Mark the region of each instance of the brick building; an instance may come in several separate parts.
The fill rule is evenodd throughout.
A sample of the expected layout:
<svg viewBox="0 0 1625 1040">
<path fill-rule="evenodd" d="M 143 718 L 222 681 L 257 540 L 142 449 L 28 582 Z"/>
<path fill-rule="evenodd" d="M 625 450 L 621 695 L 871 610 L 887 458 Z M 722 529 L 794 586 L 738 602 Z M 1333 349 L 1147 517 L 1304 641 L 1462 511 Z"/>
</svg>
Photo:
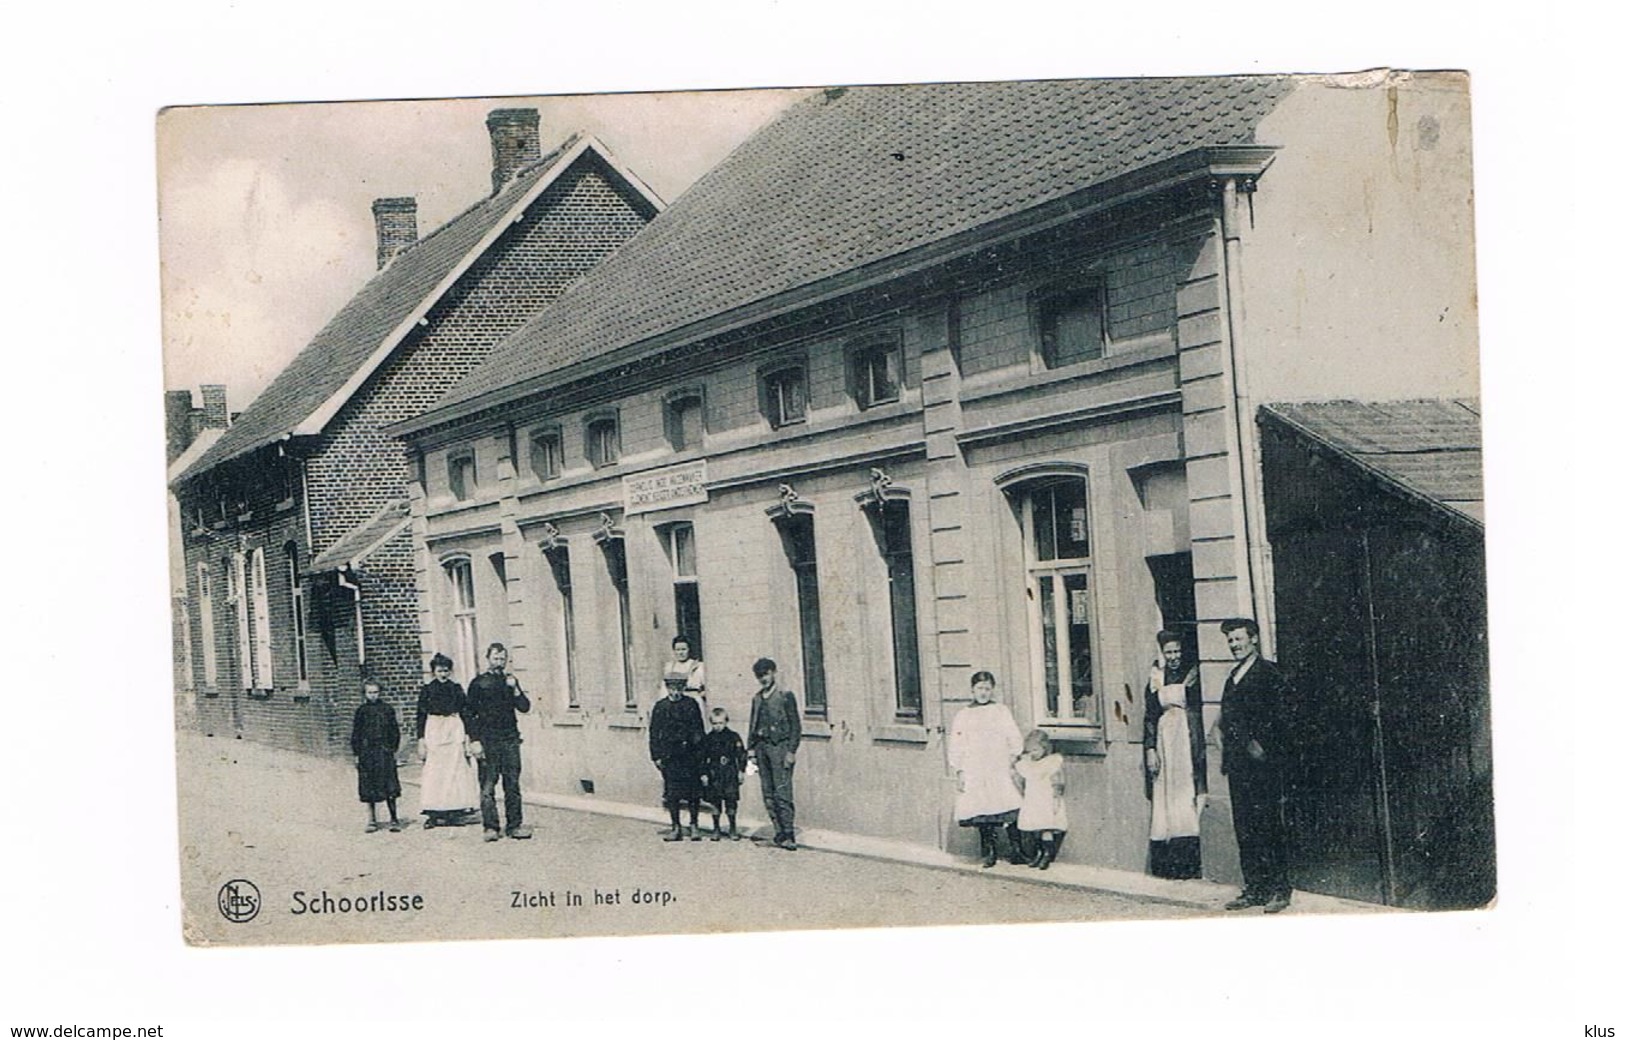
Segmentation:
<svg viewBox="0 0 1625 1040">
<path fill-rule="evenodd" d="M 1402 75 L 1365 81 L 1261 78 L 936 85 L 823 90 L 763 129 L 423 414 L 395 428 L 417 461 L 410 497 L 423 650 L 461 653 L 489 638 L 506 641 L 537 706 L 525 725 L 527 784 L 549 792 L 652 805 L 660 797 L 643 730 L 673 634 L 689 635 L 708 664 L 710 696 L 743 726 L 756 656 L 772 656 L 803 701 L 805 738 L 796 781 L 803 824 L 964 851 L 975 843 L 956 824 L 943 736 L 977 669 L 992 669 L 1022 728 L 1043 727 L 1066 755 L 1070 859 L 1138 871 L 1147 856 L 1141 693 L 1161 626 L 1197 632 L 1207 697 L 1217 700 L 1230 663 L 1218 621 L 1256 615 L 1273 653 L 1271 576 L 1254 417 L 1259 403 L 1331 396 L 1469 395 L 1477 391 L 1465 79 Z M 1203 822 L 1208 875 L 1237 874 L 1222 776 L 1213 768 L 1214 801 Z"/>
<path fill-rule="evenodd" d="M 493 193 L 420 240 L 413 198 L 375 201 L 378 272 L 205 452 L 172 480 L 182 519 L 198 721 L 205 729 L 323 753 L 343 748 L 363 672 L 376 676 L 401 709 L 412 700 L 421 677 L 411 549 L 403 508 L 412 460 L 381 428 L 415 415 L 459 380 L 501 340 L 542 311 L 564 288 L 620 246 L 660 210 L 662 203 L 596 139 L 576 134 L 543 156 L 536 110 L 504 109 L 490 113 Z"/>
</svg>

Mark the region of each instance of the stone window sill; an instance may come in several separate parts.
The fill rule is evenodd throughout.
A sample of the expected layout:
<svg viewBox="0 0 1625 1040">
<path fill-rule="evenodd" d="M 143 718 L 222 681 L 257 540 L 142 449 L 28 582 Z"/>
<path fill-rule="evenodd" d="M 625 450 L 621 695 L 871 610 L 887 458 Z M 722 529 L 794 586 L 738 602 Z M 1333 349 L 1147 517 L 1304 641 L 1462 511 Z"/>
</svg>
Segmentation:
<svg viewBox="0 0 1625 1040">
<path fill-rule="evenodd" d="M 924 725 L 916 723 L 892 723 L 872 727 L 871 735 L 876 742 L 916 744 L 926 744 L 929 739 L 929 730 Z"/>
<path fill-rule="evenodd" d="M 827 719 L 819 718 L 804 718 L 801 725 L 802 738 L 807 739 L 828 740 L 832 738 L 833 734 L 832 726 Z"/>
</svg>

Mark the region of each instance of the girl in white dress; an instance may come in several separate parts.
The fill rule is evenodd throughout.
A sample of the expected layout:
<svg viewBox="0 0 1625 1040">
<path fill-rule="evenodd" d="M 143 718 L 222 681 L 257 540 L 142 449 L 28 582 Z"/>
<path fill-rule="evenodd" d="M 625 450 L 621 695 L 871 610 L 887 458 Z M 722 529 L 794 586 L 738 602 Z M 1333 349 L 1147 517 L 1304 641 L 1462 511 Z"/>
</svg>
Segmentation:
<svg viewBox="0 0 1625 1040">
<path fill-rule="evenodd" d="M 1022 756 L 1016 763 L 1015 769 L 1022 788 L 1022 800 L 1017 822 L 1026 849 L 1033 850 L 1028 865 L 1046 870 L 1054 860 L 1067 830 L 1065 799 L 1064 756 L 1055 753 L 1049 735 L 1036 728 L 1027 735 Z"/>
<path fill-rule="evenodd" d="M 957 793 L 954 813 L 961 826 L 975 827 L 979 835 L 983 868 L 992 867 L 998 860 L 998 831 L 1008 830 L 1011 863 L 1020 857 L 1016 820 L 1022 797 L 1014 782 L 1012 766 L 1022 749 L 1021 734 L 1008 707 L 994 700 L 995 680 L 991 672 L 979 671 L 972 678 L 973 703 L 955 714 L 948 739 L 948 761 L 955 774 Z"/>
</svg>

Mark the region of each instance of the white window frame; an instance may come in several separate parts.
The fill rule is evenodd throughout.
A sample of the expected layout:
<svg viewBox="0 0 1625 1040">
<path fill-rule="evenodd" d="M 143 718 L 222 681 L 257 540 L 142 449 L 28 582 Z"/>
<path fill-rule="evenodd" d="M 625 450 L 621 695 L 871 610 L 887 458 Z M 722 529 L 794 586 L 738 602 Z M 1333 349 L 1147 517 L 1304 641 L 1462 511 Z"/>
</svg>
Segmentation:
<svg viewBox="0 0 1625 1040">
<path fill-rule="evenodd" d="M 479 485 L 478 465 L 475 453 L 470 448 L 451 452 L 447 457 L 447 493 L 453 500 L 461 502 L 470 501 L 477 497 Z"/>
<path fill-rule="evenodd" d="M 246 586 L 246 557 L 242 552 L 231 554 L 228 573 L 228 601 L 234 606 L 238 651 L 239 686 L 245 690 L 253 690 L 253 649 L 251 631 L 249 596 Z"/>
<path fill-rule="evenodd" d="M 598 413 L 587 418 L 584 427 L 585 446 L 587 459 L 594 469 L 603 469 L 617 464 L 620 460 L 623 448 L 621 441 L 618 415 Z"/>
<path fill-rule="evenodd" d="M 1028 639 L 1031 667 L 1033 716 L 1041 725 L 1072 728 L 1091 734 L 1101 734 L 1104 725 L 1099 651 L 1101 644 L 1092 552 L 1095 541 L 1094 521 L 1088 475 L 1080 472 L 1027 482 L 1008 489 L 1017 499 L 1023 549 L 1024 577 L 1028 607 Z M 1074 481 L 1083 484 L 1084 517 L 1091 556 L 1082 557 L 1059 557 L 1040 561 L 1034 517 L 1036 496 L 1051 491 L 1057 484 Z M 1077 710 L 1070 692 L 1073 686 L 1071 640 L 1074 606 L 1082 605 L 1091 642 L 1089 688 L 1093 693 L 1092 702 L 1081 715 Z M 1051 712 L 1048 701 L 1048 673 L 1050 645 L 1046 642 L 1044 611 L 1044 586 L 1048 581 L 1055 618 L 1053 651 L 1056 680 L 1056 710 Z M 1066 591 L 1067 578 L 1082 578 L 1081 600 Z"/>
<path fill-rule="evenodd" d="M 564 462 L 563 441 L 560 429 L 552 426 L 531 431 L 529 435 L 529 459 L 531 472 L 536 481 L 544 483 L 558 479 L 564 472 Z M 545 453 L 551 453 L 552 472 L 545 472 L 546 466 L 538 465 L 540 458 Z"/>
<path fill-rule="evenodd" d="M 297 546 L 291 542 L 285 548 L 293 629 L 296 672 L 299 688 L 304 691 L 309 689 L 308 651 L 303 583 L 299 571 Z"/>
<path fill-rule="evenodd" d="M 904 384 L 902 335 L 899 331 L 873 333 L 854 339 L 847 347 L 854 399 L 859 408 L 865 410 L 901 400 Z M 891 369 L 892 385 L 889 393 L 879 394 L 875 375 L 876 367 Z"/>
<path fill-rule="evenodd" d="M 199 616 L 200 620 L 199 630 L 203 661 L 203 681 L 206 688 L 213 689 L 218 685 L 218 672 L 217 649 L 215 642 L 213 585 L 209 564 L 205 561 L 197 564 Z"/>
<path fill-rule="evenodd" d="M 810 396 L 807 366 L 805 362 L 796 361 L 774 365 L 766 369 L 761 375 L 764 412 L 770 426 L 776 429 L 805 422 L 810 409 Z M 786 382 L 792 378 L 800 389 L 800 412 L 794 415 L 786 415 Z"/>
<path fill-rule="evenodd" d="M 473 563 L 471 557 L 460 555 L 442 560 L 442 568 L 447 580 L 459 678 L 465 686 L 480 672 L 478 615 Z"/>
<path fill-rule="evenodd" d="M 251 604 L 254 659 L 254 684 L 256 688 L 268 692 L 274 690 L 274 659 L 265 554 L 263 547 L 255 547 L 250 555 Z"/>
</svg>

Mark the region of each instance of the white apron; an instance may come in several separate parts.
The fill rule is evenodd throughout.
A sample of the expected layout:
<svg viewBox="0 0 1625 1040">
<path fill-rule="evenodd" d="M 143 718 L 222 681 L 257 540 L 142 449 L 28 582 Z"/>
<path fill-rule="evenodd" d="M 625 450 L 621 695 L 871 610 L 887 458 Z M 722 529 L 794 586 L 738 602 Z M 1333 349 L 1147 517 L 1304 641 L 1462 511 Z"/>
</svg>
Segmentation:
<svg viewBox="0 0 1625 1040">
<path fill-rule="evenodd" d="M 1150 837 L 1151 841 L 1164 841 L 1174 838 L 1199 836 L 1200 831 L 1191 748 L 1191 739 L 1185 701 L 1185 684 L 1163 684 L 1157 692 L 1162 709 L 1157 728 L 1157 750 L 1162 765 L 1151 785 L 1152 811 Z"/>
<path fill-rule="evenodd" d="M 445 811 L 475 808 L 481 803 L 475 763 L 465 755 L 465 733 L 461 717 L 454 715 L 431 715 L 427 717 L 423 741 L 426 755 L 422 776 L 420 809 L 426 811 Z"/>
</svg>

